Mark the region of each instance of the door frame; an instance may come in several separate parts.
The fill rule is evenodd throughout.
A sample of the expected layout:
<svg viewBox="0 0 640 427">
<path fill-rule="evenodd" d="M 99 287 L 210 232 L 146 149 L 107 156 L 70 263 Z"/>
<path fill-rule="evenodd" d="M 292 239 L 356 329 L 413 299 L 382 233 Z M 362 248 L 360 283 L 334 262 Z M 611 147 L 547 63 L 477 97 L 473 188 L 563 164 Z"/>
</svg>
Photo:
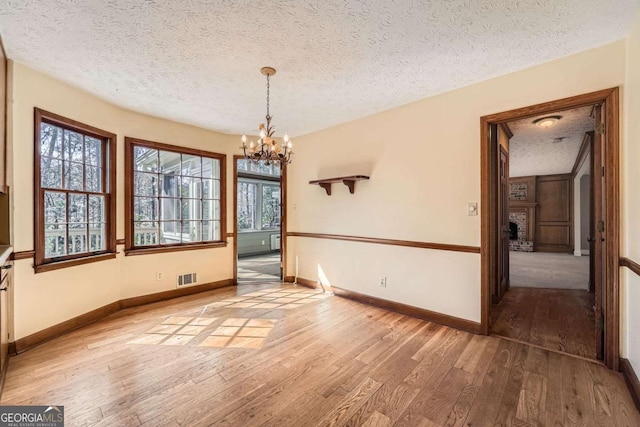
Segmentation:
<svg viewBox="0 0 640 427">
<path fill-rule="evenodd" d="M 281 216 L 280 239 L 281 245 L 280 249 L 281 259 L 281 281 L 284 282 L 286 275 L 286 259 L 286 233 L 287 217 L 286 213 L 287 207 L 287 187 L 286 183 L 287 171 L 287 165 L 281 163 L 280 185 L 281 193 Z M 237 195 L 238 177 L 237 160 L 245 159 L 244 155 L 233 155 L 233 209 L 233 285 L 238 286 L 238 247 L 237 210 Z"/>
<path fill-rule="evenodd" d="M 619 311 L 619 232 L 620 226 L 619 193 L 619 87 L 598 91 L 480 117 L 481 181 L 481 334 L 490 335 L 491 297 L 491 283 L 495 283 L 497 271 L 497 209 L 497 182 L 491 182 L 494 176 L 491 172 L 496 166 L 497 159 L 492 158 L 492 147 L 489 130 L 490 125 L 521 119 L 594 104 L 601 104 L 605 110 L 605 132 L 604 175 L 606 194 L 606 207 L 605 248 L 606 252 L 603 306 L 605 311 L 604 322 L 604 362 L 609 369 L 618 370 L 620 348 Z"/>
</svg>

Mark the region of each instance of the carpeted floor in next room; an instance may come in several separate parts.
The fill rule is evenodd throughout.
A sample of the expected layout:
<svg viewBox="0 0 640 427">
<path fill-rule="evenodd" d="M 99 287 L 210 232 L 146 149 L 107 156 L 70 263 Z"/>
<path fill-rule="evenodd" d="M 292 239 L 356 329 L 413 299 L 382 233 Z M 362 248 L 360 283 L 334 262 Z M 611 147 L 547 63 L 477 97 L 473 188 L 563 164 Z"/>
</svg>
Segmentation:
<svg viewBox="0 0 640 427">
<path fill-rule="evenodd" d="M 510 252 L 510 282 L 512 287 L 546 288 L 553 289 L 588 289 L 589 273 L 589 256 L 575 256 L 571 254 L 561 253 L 529 252 Z"/>
</svg>

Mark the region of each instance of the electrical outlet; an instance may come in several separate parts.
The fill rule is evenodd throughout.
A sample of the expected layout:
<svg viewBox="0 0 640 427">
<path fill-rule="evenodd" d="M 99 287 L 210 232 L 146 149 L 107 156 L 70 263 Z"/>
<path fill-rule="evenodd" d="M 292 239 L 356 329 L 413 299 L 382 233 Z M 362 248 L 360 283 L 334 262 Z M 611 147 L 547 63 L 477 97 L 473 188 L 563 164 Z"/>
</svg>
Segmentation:
<svg viewBox="0 0 640 427">
<path fill-rule="evenodd" d="M 163 278 L 163 273 L 161 272 L 157 272 L 156 275 L 156 279 L 157 281 L 161 281 Z"/>
<path fill-rule="evenodd" d="M 382 276 L 380 279 L 379 284 L 380 287 L 387 287 L 387 280 L 386 276 Z"/>
</svg>

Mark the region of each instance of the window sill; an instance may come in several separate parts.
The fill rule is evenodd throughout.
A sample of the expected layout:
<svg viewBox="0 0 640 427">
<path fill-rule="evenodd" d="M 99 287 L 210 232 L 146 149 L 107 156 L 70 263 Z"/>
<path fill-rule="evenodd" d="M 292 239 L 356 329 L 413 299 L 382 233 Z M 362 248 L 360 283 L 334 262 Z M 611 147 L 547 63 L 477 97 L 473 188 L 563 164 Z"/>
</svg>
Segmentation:
<svg viewBox="0 0 640 427">
<path fill-rule="evenodd" d="M 39 273 L 61 269 L 96 262 L 117 258 L 115 252 L 104 253 L 104 254 L 89 256 L 81 258 L 61 261 L 56 261 L 48 263 L 38 265 L 34 265 L 35 273 Z"/>
<path fill-rule="evenodd" d="M 225 240 L 220 242 L 216 242 L 199 244 L 177 245 L 171 245 L 156 247 L 134 248 L 125 249 L 125 256 L 129 256 L 153 254 L 172 252 L 179 251 L 196 250 L 214 248 L 225 247 L 229 244 Z"/>
</svg>

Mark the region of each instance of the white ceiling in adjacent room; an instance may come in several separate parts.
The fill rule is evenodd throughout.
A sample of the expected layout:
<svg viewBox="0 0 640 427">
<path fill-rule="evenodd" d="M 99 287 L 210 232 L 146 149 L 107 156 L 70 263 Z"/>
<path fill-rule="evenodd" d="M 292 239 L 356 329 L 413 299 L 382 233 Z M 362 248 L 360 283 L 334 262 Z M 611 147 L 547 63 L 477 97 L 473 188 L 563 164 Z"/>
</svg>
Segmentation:
<svg viewBox="0 0 640 427">
<path fill-rule="evenodd" d="M 514 177 L 571 173 L 586 132 L 594 130 L 595 120 L 591 115 L 593 106 L 588 106 L 570 110 L 562 111 L 507 123 L 513 134 L 509 144 L 509 176 Z M 553 115 L 561 116 L 554 126 L 542 128 L 533 123 L 535 119 Z M 564 138 L 559 142 L 553 142 L 557 138 Z"/>
<path fill-rule="evenodd" d="M 143 1 L 121 0 L 3 0 L 0 4 L 0 30 L 10 58 L 120 105 L 138 111 L 225 132 L 238 133 L 254 130 L 265 113 L 265 80 L 258 70 L 267 64 L 279 70 L 272 80 L 271 111 L 281 133 L 303 134 L 584 50 L 625 38 L 639 5 L 637 0 L 434 0 L 412 1 L 280 0 L 268 1 L 246 0 L 165 0 Z"/>
</svg>

